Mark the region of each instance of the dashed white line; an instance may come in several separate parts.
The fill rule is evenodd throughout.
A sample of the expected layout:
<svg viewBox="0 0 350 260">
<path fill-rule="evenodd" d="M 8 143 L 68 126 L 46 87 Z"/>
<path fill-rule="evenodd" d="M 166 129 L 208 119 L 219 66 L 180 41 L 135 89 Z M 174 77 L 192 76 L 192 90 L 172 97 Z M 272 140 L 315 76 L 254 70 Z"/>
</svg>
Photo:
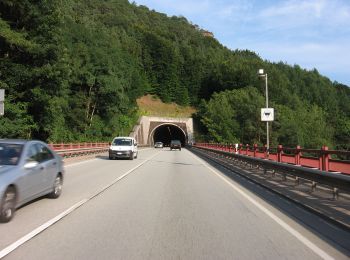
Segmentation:
<svg viewBox="0 0 350 260">
<path fill-rule="evenodd" d="M 51 226 L 71 213 L 92 199 L 105 191 L 116 183 L 121 180 L 141 166 L 159 154 L 161 151 L 151 156 L 116 179 L 111 183 L 107 185 L 98 191 L 87 198 L 80 201 L 69 208 L 65 211 L 56 216 L 32 231 L 21 238 L 0 251 L 0 259 L 7 255 L 31 239 Z M 93 160 L 88 160 L 91 161 Z M 76 165 L 78 164 L 73 164 Z"/>
</svg>

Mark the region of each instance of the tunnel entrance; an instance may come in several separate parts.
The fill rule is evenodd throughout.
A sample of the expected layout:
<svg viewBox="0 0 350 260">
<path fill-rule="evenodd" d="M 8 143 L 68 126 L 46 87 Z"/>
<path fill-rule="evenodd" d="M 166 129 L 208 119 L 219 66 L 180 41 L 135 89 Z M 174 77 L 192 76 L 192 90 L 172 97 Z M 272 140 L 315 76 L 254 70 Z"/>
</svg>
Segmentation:
<svg viewBox="0 0 350 260">
<path fill-rule="evenodd" d="M 179 127 L 175 125 L 169 124 L 159 125 L 155 130 L 154 128 L 153 137 L 153 144 L 156 142 L 163 142 L 164 146 L 169 146 L 172 139 L 173 140 L 180 140 L 182 146 L 184 147 L 186 144 L 186 135 L 184 131 Z"/>
</svg>

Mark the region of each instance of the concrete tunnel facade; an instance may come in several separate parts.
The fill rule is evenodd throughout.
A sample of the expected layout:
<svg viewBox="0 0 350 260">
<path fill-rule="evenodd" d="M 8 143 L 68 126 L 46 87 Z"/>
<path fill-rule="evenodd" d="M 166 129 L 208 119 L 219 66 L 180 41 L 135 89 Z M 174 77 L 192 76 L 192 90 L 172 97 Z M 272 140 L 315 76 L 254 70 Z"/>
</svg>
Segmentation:
<svg viewBox="0 0 350 260">
<path fill-rule="evenodd" d="M 142 116 L 138 123 L 130 134 L 130 136 L 134 137 L 140 145 L 146 145 L 153 146 L 155 142 L 163 142 L 165 145 L 169 145 L 171 140 L 180 140 L 183 146 L 189 143 L 194 142 L 193 133 L 193 118 L 172 118 L 152 117 Z"/>
</svg>

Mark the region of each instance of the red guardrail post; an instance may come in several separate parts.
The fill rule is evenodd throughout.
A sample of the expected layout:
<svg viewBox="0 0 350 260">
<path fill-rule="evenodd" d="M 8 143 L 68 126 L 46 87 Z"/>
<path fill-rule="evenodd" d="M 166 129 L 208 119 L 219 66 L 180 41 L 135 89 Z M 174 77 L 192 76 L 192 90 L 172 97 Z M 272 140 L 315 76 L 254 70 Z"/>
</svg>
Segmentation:
<svg viewBox="0 0 350 260">
<path fill-rule="evenodd" d="M 301 165 L 300 159 L 301 157 L 301 146 L 298 145 L 296 148 L 295 155 L 295 165 Z"/>
<path fill-rule="evenodd" d="M 283 147 L 282 145 L 278 145 L 277 152 L 277 160 L 278 162 L 282 162 Z"/>
<path fill-rule="evenodd" d="M 253 155 L 256 159 L 257 148 L 258 150 L 258 145 L 256 144 L 254 144 L 253 147 Z"/>
<path fill-rule="evenodd" d="M 322 146 L 320 153 L 319 160 L 319 169 L 323 171 L 329 171 L 329 158 L 330 156 L 328 152 L 328 147 L 326 146 Z"/>
<path fill-rule="evenodd" d="M 268 158 L 268 156 L 267 145 L 264 145 L 264 158 Z"/>
</svg>

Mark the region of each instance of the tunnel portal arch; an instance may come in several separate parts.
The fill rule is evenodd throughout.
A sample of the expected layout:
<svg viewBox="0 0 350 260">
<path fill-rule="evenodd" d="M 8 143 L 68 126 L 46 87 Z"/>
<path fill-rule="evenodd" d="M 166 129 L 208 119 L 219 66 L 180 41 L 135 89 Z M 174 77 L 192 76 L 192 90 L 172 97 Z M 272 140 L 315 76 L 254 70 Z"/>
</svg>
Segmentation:
<svg viewBox="0 0 350 260">
<path fill-rule="evenodd" d="M 185 146 L 188 141 L 188 137 L 186 131 L 180 126 L 176 124 L 167 122 L 168 123 L 162 123 L 157 126 L 151 131 L 149 139 L 149 143 L 153 146 L 155 142 L 163 142 L 164 146 L 169 146 L 171 140 L 180 140 L 182 146 Z"/>
<path fill-rule="evenodd" d="M 144 146 L 153 146 L 155 141 L 162 139 L 169 143 L 171 138 L 176 138 L 180 140 L 183 145 L 194 142 L 194 136 L 193 119 L 189 117 L 187 118 L 156 117 L 148 116 L 141 116 L 138 122 L 128 136 L 134 137 L 139 145 Z M 172 133 L 172 136 L 165 134 L 167 127 L 170 128 L 170 132 Z"/>
</svg>

